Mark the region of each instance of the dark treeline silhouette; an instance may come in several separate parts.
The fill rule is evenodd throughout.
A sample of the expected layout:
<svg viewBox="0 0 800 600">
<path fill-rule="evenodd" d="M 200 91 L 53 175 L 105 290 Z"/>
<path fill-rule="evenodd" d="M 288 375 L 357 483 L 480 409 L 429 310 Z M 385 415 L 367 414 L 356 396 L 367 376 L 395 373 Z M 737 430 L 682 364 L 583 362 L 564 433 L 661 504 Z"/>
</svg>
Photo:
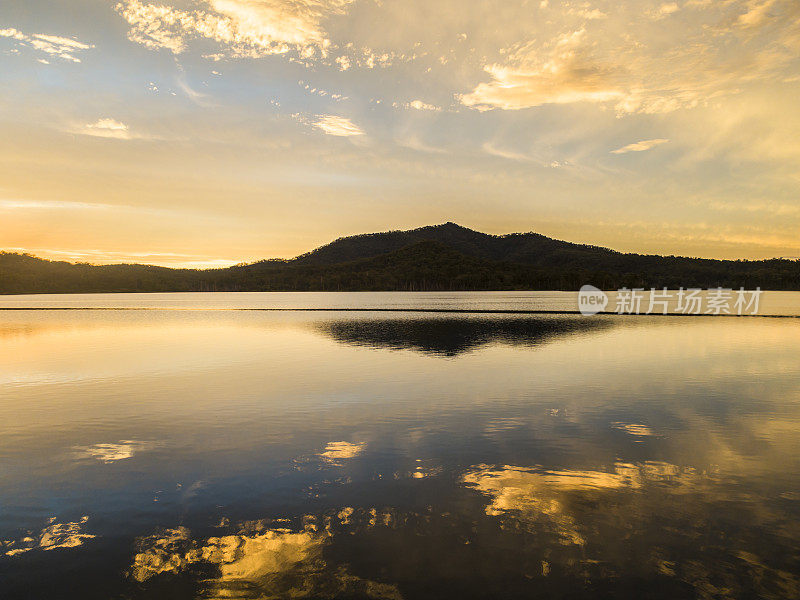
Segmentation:
<svg viewBox="0 0 800 600">
<path fill-rule="evenodd" d="M 0 294 L 43 293 L 204 291 L 339 291 L 378 290 L 439 291 L 462 290 L 576 290 L 587 282 L 605 290 L 626 287 L 701 287 L 761 288 L 775 290 L 800 290 L 800 261 L 784 259 L 756 261 L 717 260 L 668 256 L 626 254 L 600 247 L 568 243 L 532 233 L 493 236 L 450 223 L 410 230 L 345 237 L 291 260 L 273 259 L 221 269 L 175 269 L 139 264 L 95 265 L 44 260 L 24 254 L 0 253 Z"/>
</svg>

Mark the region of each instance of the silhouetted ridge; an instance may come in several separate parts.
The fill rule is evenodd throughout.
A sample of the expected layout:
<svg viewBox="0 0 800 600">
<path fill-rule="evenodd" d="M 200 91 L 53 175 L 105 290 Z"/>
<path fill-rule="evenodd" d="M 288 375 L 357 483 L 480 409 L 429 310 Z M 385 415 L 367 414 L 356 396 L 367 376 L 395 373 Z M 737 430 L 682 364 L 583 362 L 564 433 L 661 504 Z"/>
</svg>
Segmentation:
<svg viewBox="0 0 800 600">
<path fill-rule="evenodd" d="M 423 241 L 435 241 L 446 245 L 466 255 L 492 261 L 506 261 L 527 264 L 540 264 L 547 255 L 585 253 L 588 261 L 593 253 L 613 254 L 612 250 L 590 246 L 584 246 L 552 239 L 536 233 L 519 233 L 503 235 L 494 235 L 478 232 L 448 221 L 444 224 L 424 227 L 412 230 L 357 235 L 341 238 L 294 259 L 297 264 L 318 265 L 333 264 L 381 255 Z"/>
<path fill-rule="evenodd" d="M 344 237 L 291 260 L 273 259 L 221 269 L 193 270 L 131 264 L 98 266 L 44 260 L 27 255 L 0 252 L 0 294 L 37 293 L 180 291 L 342 291 L 373 290 L 576 290 L 588 282 L 602 289 L 635 288 L 722 287 L 755 289 L 800 290 L 800 260 L 776 259 L 760 261 L 729 261 L 653 255 L 624 254 L 604 248 L 559 241 L 532 232 L 493 236 L 449 223 L 409 230 Z"/>
</svg>

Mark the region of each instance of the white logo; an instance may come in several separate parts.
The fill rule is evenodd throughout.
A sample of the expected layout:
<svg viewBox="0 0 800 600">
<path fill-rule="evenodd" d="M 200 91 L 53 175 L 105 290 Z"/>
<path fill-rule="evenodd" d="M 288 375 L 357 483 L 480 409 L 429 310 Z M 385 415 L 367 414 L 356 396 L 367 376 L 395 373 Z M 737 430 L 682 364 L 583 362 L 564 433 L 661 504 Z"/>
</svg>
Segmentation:
<svg viewBox="0 0 800 600">
<path fill-rule="evenodd" d="M 664 288 L 660 289 L 652 288 L 648 291 L 642 288 L 630 288 L 624 287 L 616 291 L 614 296 L 616 307 L 612 312 L 629 315 L 652 314 L 675 315 L 757 315 L 759 311 L 759 302 L 762 291 L 760 287 L 750 291 L 744 289 L 716 288 L 705 290 L 698 288 L 681 288 L 674 292 Z M 582 315 L 593 315 L 604 312 L 609 302 L 608 294 L 591 285 L 585 285 L 580 288 L 578 296 L 578 307 Z"/>
<path fill-rule="evenodd" d="M 601 290 L 591 285 L 583 285 L 580 289 L 578 296 L 578 306 L 582 315 L 594 315 L 600 312 L 604 311 L 609 301 L 608 296 Z"/>
</svg>

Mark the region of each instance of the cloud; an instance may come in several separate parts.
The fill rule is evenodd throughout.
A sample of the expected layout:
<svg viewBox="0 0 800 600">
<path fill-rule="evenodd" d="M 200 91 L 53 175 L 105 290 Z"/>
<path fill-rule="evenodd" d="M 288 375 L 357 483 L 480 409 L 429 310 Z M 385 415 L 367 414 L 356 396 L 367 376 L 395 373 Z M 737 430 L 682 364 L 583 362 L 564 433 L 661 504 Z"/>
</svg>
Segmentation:
<svg viewBox="0 0 800 600">
<path fill-rule="evenodd" d="M 640 152 L 649 150 L 657 146 L 668 142 L 668 139 L 652 139 L 648 140 L 643 140 L 638 142 L 632 143 L 617 149 L 610 152 L 613 154 L 623 154 L 631 152 Z"/>
<path fill-rule="evenodd" d="M 660 6 L 659 9 L 660 14 L 665 15 L 673 14 L 681 9 L 678 4 L 674 2 L 669 3 L 665 3 Z"/>
<path fill-rule="evenodd" d="M 530 39 L 519 41 L 500 51 L 501 60 L 488 61 L 482 66 L 489 80 L 479 82 L 460 98 L 463 105 L 481 110 L 519 110 L 551 104 L 592 103 L 613 108 L 619 116 L 634 113 L 655 114 L 702 106 L 722 96 L 735 94 L 755 82 L 780 82 L 792 67 L 800 49 L 800 5 L 786 0 L 732 0 L 722 3 L 686 3 L 683 8 L 687 14 L 678 30 L 666 31 L 659 19 L 683 9 L 676 2 L 654 3 L 650 7 L 624 2 L 601 24 L 577 10 L 562 11 L 557 24 L 542 26 L 532 31 Z"/>
<path fill-rule="evenodd" d="M 589 20 L 606 19 L 608 15 L 597 9 L 587 10 L 589 9 L 582 9 L 574 12 L 582 18 Z"/>
<path fill-rule="evenodd" d="M 297 83 L 310 94 L 313 94 L 324 97 L 329 97 L 337 101 L 344 100 L 348 99 L 348 97 L 322 89 L 313 86 L 301 80 Z"/>
<path fill-rule="evenodd" d="M 483 150 L 490 155 L 510 160 L 522 162 L 526 162 L 535 160 L 530 156 L 517 152 L 497 147 L 493 142 L 485 142 L 482 146 Z"/>
<path fill-rule="evenodd" d="M 623 93 L 612 83 L 614 71 L 612 67 L 593 62 L 586 52 L 586 29 L 582 28 L 561 35 L 550 43 L 543 53 L 532 43 L 524 45 L 510 55 L 510 65 L 494 64 L 485 67 L 485 71 L 491 75 L 493 81 L 479 84 L 471 93 L 462 96 L 461 101 L 464 105 L 484 110 L 495 108 L 514 110 L 550 104 L 564 104 L 578 102 L 605 102 L 620 98 Z"/>
<path fill-rule="evenodd" d="M 12 200 L 0 199 L 0 210 L 13 210 L 18 209 L 22 210 L 39 209 L 51 210 L 52 209 L 66 209 L 70 210 L 79 209 L 104 209 L 112 208 L 112 205 L 92 203 L 64 201 L 38 200 Z"/>
<path fill-rule="evenodd" d="M 775 4 L 777 0 L 748 0 L 746 4 L 746 12 L 740 15 L 737 22 L 740 26 L 747 27 L 756 27 L 762 24 L 769 16 L 769 11 Z"/>
<path fill-rule="evenodd" d="M 313 123 L 314 126 L 329 135 L 345 137 L 364 135 L 364 131 L 357 125 L 345 117 L 328 115 L 326 116 L 319 116 L 317 120 Z"/>
<path fill-rule="evenodd" d="M 284 56 L 287 60 L 308 66 L 318 62 L 345 71 L 353 67 L 367 69 L 384 68 L 400 60 L 410 62 L 414 58 L 402 52 L 387 51 L 377 52 L 362 44 L 355 44 L 350 36 L 339 45 L 332 41 L 326 27 L 328 20 L 345 15 L 355 0 L 195 0 L 191 9 L 151 3 L 141 0 L 121 0 L 116 5 L 116 11 L 129 23 L 128 39 L 154 50 L 166 49 L 177 55 L 200 49 L 204 58 L 213 60 L 259 58 L 270 56 Z M 209 50 L 209 42 L 216 45 Z"/>
<path fill-rule="evenodd" d="M 423 111 L 431 111 L 435 112 L 441 110 L 441 108 L 435 105 L 429 104 L 417 99 L 412 101 L 403 103 L 399 102 L 395 102 L 391 105 L 396 108 L 401 108 L 418 110 Z"/>
<path fill-rule="evenodd" d="M 71 38 L 45 34 L 33 34 L 29 35 L 13 28 L 8 28 L 4 29 L 0 29 L 0 37 L 10 38 L 14 40 L 20 45 L 27 46 L 44 53 L 50 56 L 71 62 L 79 63 L 82 61 L 74 55 L 78 52 L 94 48 L 93 45 L 84 43 Z"/>
<path fill-rule="evenodd" d="M 447 154 L 447 149 L 430 145 L 416 135 L 408 135 L 398 138 L 397 143 L 401 146 L 415 151 L 438 154 Z"/>
<path fill-rule="evenodd" d="M 340 56 L 335 59 L 335 62 L 341 71 L 345 71 L 349 69 L 352 65 L 351 60 L 346 56 Z"/>
<path fill-rule="evenodd" d="M 109 138 L 125 140 L 129 140 L 134 137 L 131 133 L 128 126 L 121 122 L 111 118 L 101 118 L 94 123 L 87 124 L 74 130 L 75 133 L 97 137 Z"/>
<path fill-rule="evenodd" d="M 434 105 L 423 102 L 420 100 L 414 100 L 405 105 L 410 108 L 417 110 L 434 111 L 438 111 L 442 109 Z"/>
<path fill-rule="evenodd" d="M 138 0 L 124 0 L 116 5 L 116 9 L 131 27 L 128 36 L 130 40 L 152 49 L 167 49 L 176 54 L 184 52 L 191 41 L 204 39 L 216 42 L 222 51 L 218 56 L 254 58 L 296 51 L 301 58 L 309 58 L 315 55 L 325 56 L 330 42 L 320 24 L 325 18 L 343 13 L 353 0 L 207 0 L 200 3 L 200 9 L 184 10 L 168 6 L 144 3 Z"/>
<path fill-rule="evenodd" d="M 163 217 L 168 215 L 179 216 L 185 218 L 186 214 L 182 211 L 170 208 L 145 206 L 137 206 L 122 204 L 115 204 L 58 200 L 0 199 L 0 210 L 35 210 L 98 211 L 124 212 L 146 214 Z"/>
<path fill-rule="evenodd" d="M 198 91 L 189 85 L 184 68 L 176 61 L 176 65 L 178 72 L 178 76 L 176 81 L 177 85 L 192 102 L 201 107 L 208 107 L 215 106 L 214 102 L 210 100 L 207 94 Z"/>
</svg>

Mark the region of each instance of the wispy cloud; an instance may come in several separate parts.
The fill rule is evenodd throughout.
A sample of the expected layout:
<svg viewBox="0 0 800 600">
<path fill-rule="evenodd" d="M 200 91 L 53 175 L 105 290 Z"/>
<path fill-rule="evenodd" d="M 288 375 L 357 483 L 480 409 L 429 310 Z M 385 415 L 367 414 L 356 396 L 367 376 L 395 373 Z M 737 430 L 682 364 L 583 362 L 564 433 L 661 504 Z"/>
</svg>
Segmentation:
<svg viewBox="0 0 800 600">
<path fill-rule="evenodd" d="M 66 201 L 30 200 L 0 199 L 0 210 L 16 210 L 43 209 L 47 210 L 56 209 L 76 210 L 87 209 L 99 209 L 104 210 L 110 208 L 112 205 Z"/>
<path fill-rule="evenodd" d="M 482 148 L 486 153 L 497 157 L 520 162 L 530 162 L 534 160 L 532 157 L 525 154 L 501 148 L 490 142 L 485 142 L 482 146 Z"/>
<path fill-rule="evenodd" d="M 463 105 L 481 110 L 517 110 L 551 104 L 591 103 L 612 106 L 620 116 L 635 113 L 656 114 L 703 106 L 720 96 L 738 94 L 742 87 L 756 81 L 768 82 L 783 77 L 800 50 L 800 10 L 795 0 L 729 0 L 725 2 L 687 2 L 682 10 L 677 2 L 649 3 L 620 3 L 603 26 L 574 10 L 562 11 L 560 29 L 542 27 L 529 39 L 520 40 L 500 52 L 504 59 L 483 65 L 489 80 L 479 83 L 460 97 Z M 692 11 L 683 19 L 681 28 L 667 32 L 660 20 L 679 11 Z"/>
<path fill-rule="evenodd" d="M 89 211 L 128 214 L 134 214 L 160 216 L 174 216 L 186 218 L 187 211 L 178 209 L 147 206 L 135 206 L 123 204 L 115 204 L 61 200 L 0 199 L 0 210 L 13 210 L 28 211 L 32 210 L 47 211 Z"/>
<path fill-rule="evenodd" d="M 776 0 L 748 0 L 746 4 L 746 11 L 739 16 L 737 23 L 744 27 L 756 27 L 762 24 L 769 16 L 769 11 L 776 4 Z"/>
<path fill-rule="evenodd" d="M 410 61 L 414 58 L 402 52 L 386 51 L 378 52 L 366 46 L 347 41 L 335 43 L 326 29 L 327 21 L 346 15 L 356 0 L 196 0 L 190 9 L 138 0 L 121 0 L 116 5 L 116 10 L 130 25 L 128 36 L 129 40 L 155 50 L 166 49 L 178 55 L 202 47 L 204 57 L 215 61 L 233 58 L 252 59 L 278 55 L 307 66 L 320 61 L 341 71 L 356 67 L 367 69 L 386 67 L 398 60 Z"/>
<path fill-rule="evenodd" d="M 178 70 L 177 84 L 178 86 L 190 100 L 199 106 L 204 107 L 215 106 L 214 102 L 210 100 L 207 94 L 197 91 L 188 83 L 185 71 L 182 65 L 176 60 L 176 66 Z"/>
<path fill-rule="evenodd" d="M 659 14 L 664 16 L 672 14 L 678 12 L 680 9 L 679 5 L 675 2 L 663 3 L 659 8 Z"/>
<path fill-rule="evenodd" d="M 177 54 L 184 52 L 193 40 L 204 39 L 218 43 L 222 55 L 237 57 L 258 57 L 285 53 L 294 50 L 301 56 L 306 58 L 316 55 L 326 55 L 330 42 L 321 26 L 322 19 L 331 15 L 342 14 L 353 0 L 209 0 L 199 3 L 198 9 L 184 10 L 160 4 L 151 4 L 135 0 L 124 0 L 116 5 L 116 9 L 131 26 L 128 37 L 133 41 L 154 49 L 167 49 Z"/>
<path fill-rule="evenodd" d="M 523 45 L 512 54 L 508 65 L 494 64 L 485 67 L 486 72 L 491 75 L 492 81 L 480 84 L 471 92 L 460 98 L 464 105 L 481 109 L 499 108 L 509 110 L 528 108 L 545 104 L 565 104 L 577 102 L 605 102 L 622 97 L 622 92 L 613 84 L 614 68 L 591 61 L 586 52 L 586 29 L 582 28 L 561 35 L 547 45 L 543 52 L 532 43 Z"/>
<path fill-rule="evenodd" d="M 441 111 L 441 108 L 437 106 L 432 104 L 426 103 L 418 99 L 403 103 L 399 102 L 392 103 L 395 108 L 401 108 L 412 109 L 422 111 L 429 111 L 436 112 Z"/>
<path fill-rule="evenodd" d="M 433 146 L 427 143 L 415 135 L 400 137 L 396 142 L 402 147 L 408 148 L 416 151 L 437 154 L 446 154 L 447 150 L 445 148 Z"/>
<path fill-rule="evenodd" d="M 130 131 L 128 125 L 112 118 L 99 118 L 96 122 L 83 125 L 75 129 L 74 133 L 91 136 L 124 140 L 129 140 L 134 137 Z"/>
<path fill-rule="evenodd" d="M 668 139 L 652 139 L 648 140 L 643 140 L 638 142 L 632 143 L 612 151 L 610 152 L 613 154 L 623 154 L 631 152 L 640 152 L 649 150 L 657 146 L 668 142 Z"/>
<path fill-rule="evenodd" d="M 326 116 L 319 116 L 314 123 L 314 126 L 329 135 L 345 137 L 364 135 L 364 131 L 357 125 L 347 118 L 338 116 L 328 115 Z"/>
<path fill-rule="evenodd" d="M 66 61 L 78 63 L 82 61 L 75 55 L 79 52 L 93 48 L 95 46 L 70 38 L 46 34 L 26 34 L 21 31 L 14 28 L 7 28 L 5 29 L 0 29 L 0 37 L 10 38 L 14 40 L 20 45 L 29 47 L 53 57 L 59 58 Z"/>
<path fill-rule="evenodd" d="M 80 202 L 72 200 L 37 200 L 15 199 L 0 199 L 0 211 L 71 211 L 75 212 L 82 211 L 92 211 L 98 213 L 107 213 L 113 215 L 123 215 L 127 217 L 135 215 L 147 215 L 157 217 L 170 217 L 184 219 L 197 214 L 202 214 L 194 210 L 156 206 L 135 206 L 128 204 L 109 204 L 101 202 Z"/>
</svg>

